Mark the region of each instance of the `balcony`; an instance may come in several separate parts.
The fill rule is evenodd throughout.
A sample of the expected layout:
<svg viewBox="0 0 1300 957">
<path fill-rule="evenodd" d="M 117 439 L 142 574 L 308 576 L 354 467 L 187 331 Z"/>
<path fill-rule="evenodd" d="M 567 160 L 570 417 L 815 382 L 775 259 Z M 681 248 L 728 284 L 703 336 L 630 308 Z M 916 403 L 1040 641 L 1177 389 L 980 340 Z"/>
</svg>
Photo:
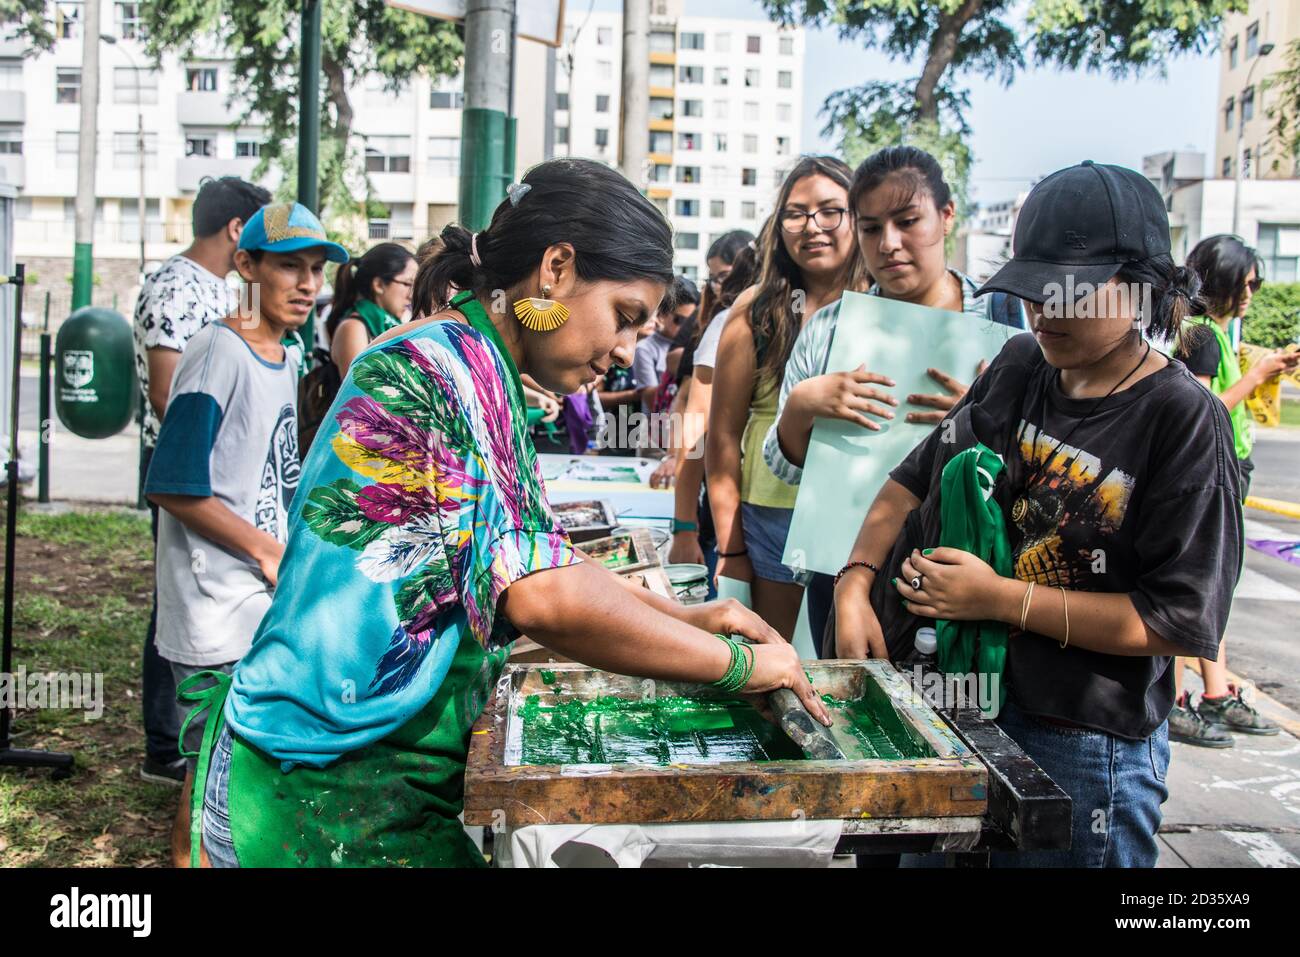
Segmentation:
<svg viewBox="0 0 1300 957">
<path fill-rule="evenodd" d="M 653 51 L 648 54 L 649 63 L 653 65 L 675 65 L 677 59 L 675 52 L 663 51 Z"/>
<path fill-rule="evenodd" d="M 212 91 L 191 91 L 187 90 L 180 93 L 177 98 L 177 114 L 181 123 L 190 126 L 205 126 L 228 127 L 241 121 L 241 111 L 237 105 L 227 106 L 227 93 Z"/>
<path fill-rule="evenodd" d="M 672 116 L 667 117 L 653 118 L 649 120 L 649 129 L 652 131 L 665 132 L 672 132 L 674 129 L 674 120 Z"/>
<path fill-rule="evenodd" d="M 231 158 L 227 159 L 214 157 L 189 156 L 177 159 L 176 176 L 177 189 L 186 192 L 197 192 L 202 177 L 209 176 L 215 178 L 232 175 L 248 180 L 252 179 L 252 172 L 258 161 L 254 158 Z"/>
<path fill-rule="evenodd" d="M 0 183 L 22 189 L 25 185 L 25 167 L 24 156 L 20 154 L 0 154 Z"/>
<path fill-rule="evenodd" d="M 18 90 L 0 90 L 0 123 L 13 124 L 25 124 L 25 92 Z"/>
</svg>

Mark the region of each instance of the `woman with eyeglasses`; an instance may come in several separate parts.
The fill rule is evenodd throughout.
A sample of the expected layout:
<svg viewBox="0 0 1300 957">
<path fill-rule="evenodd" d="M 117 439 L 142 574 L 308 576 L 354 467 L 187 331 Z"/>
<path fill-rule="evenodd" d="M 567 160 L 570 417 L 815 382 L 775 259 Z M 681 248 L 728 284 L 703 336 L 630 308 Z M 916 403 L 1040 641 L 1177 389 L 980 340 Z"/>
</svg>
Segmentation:
<svg viewBox="0 0 1300 957">
<path fill-rule="evenodd" d="M 1248 492 L 1252 470 L 1253 424 L 1244 401 L 1261 384 L 1300 364 L 1300 353 L 1275 352 L 1242 374 L 1229 334 L 1231 320 L 1244 316 L 1262 284 L 1262 268 L 1257 252 L 1234 236 L 1223 234 L 1204 238 L 1188 255 L 1186 265 L 1202 279 L 1201 295 L 1205 303 L 1203 314 L 1188 320 L 1203 327 L 1180 356 L 1198 380 L 1217 395 L 1229 411 L 1244 500 Z M 1171 739 L 1198 746 L 1221 748 L 1233 747 L 1232 732 L 1257 735 L 1277 735 L 1278 729 L 1241 698 L 1241 691 L 1228 681 L 1225 641 L 1221 639 L 1217 659 L 1200 659 L 1204 690 L 1198 707 L 1193 707 L 1182 686 L 1183 662 L 1180 658 L 1175 669 L 1176 701 L 1169 718 Z"/>
<path fill-rule="evenodd" d="M 718 543 L 717 578 L 749 583 L 754 610 L 786 638 L 792 639 L 803 590 L 782 560 L 797 490 L 774 475 L 763 459 L 763 440 L 776 415 L 777 400 L 789 355 L 806 319 L 823 306 L 839 299 L 845 289 L 864 289 L 867 280 L 854 240 L 848 203 L 851 172 L 844 162 L 828 156 L 808 156 L 800 160 L 787 175 L 758 245 L 762 259 L 757 283 L 735 301 L 723 331 L 715 369 L 705 459 L 709 497 Z"/>
<path fill-rule="evenodd" d="M 330 341 L 330 353 L 341 377 L 345 377 L 353 360 L 372 340 L 408 317 L 417 265 L 414 254 L 397 243 L 386 242 L 374 246 L 360 258 L 341 265 L 336 272 L 334 286 L 334 301 L 327 324 Z"/>
</svg>

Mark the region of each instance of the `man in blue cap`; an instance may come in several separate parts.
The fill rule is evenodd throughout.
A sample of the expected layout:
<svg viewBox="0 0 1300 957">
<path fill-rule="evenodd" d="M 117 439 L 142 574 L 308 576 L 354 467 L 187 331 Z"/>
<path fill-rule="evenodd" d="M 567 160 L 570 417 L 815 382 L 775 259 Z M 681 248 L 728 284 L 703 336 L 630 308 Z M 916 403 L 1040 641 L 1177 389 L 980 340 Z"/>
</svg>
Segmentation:
<svg viewBox="0 0 1300 957">
<path fill-rule="evenodd" d="M 281 341 L 305 323 L 323 283 L 325 261 L 347 262 L 347 250 L 328 240 L 317 217 L 300 204 L 274 204 L 257 211 L 243 227 L 234 263 L 245 284 L 236 311 L 192 336 L 180 360 L 146 482 L 146 495 L 161 508 L 156 563 L 158 612 L 157 651 L 170 666 L 177 684 L 203 670 L 229 671 L 249 647 L 275 587 L 299 470 L 296 412 L 298 371 L 296 358 Z M 189 797 L 194 768 L 192 758 L 173 831 L 172 852 L 177 867 L 189 862 Z M 202 717 L 184 729 L 183 751 L 197 753 L 204 727 Z M 180 703 L 182 719 L 191 705 Z"/>
</svg>

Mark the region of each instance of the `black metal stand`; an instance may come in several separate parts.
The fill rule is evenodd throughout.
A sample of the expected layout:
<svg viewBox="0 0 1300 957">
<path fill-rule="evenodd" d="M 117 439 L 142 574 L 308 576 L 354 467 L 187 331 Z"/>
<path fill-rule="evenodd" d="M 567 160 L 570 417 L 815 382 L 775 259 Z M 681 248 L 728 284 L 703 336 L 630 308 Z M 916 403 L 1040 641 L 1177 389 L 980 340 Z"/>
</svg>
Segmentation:
<svg viewBox="0 0 1300 957">
<path fill-rule="evenodd" d="M 0 675 L 12 680 L 13 633 L 16 547 L 16 528 L 19 500 L 18 446 L 22 312 L 22 295 L 25 278 L 25 265 L 19 264 L 13 277 L 0 277 L 0 282 L 16 286 L 14 320 L 10 421 L 10 444 L 7 468 L 7 488 L 5 558 L 3 605 L 3 635 L 0 647 Z M 74 767 L 74 756 L 68 753 L 12 748 L 10 744 L 11 715 L 9 707 L 0 701 L 0 766 L 35 767 L 50 767 L 56 779 L 70 776 Z"/>
</svg>

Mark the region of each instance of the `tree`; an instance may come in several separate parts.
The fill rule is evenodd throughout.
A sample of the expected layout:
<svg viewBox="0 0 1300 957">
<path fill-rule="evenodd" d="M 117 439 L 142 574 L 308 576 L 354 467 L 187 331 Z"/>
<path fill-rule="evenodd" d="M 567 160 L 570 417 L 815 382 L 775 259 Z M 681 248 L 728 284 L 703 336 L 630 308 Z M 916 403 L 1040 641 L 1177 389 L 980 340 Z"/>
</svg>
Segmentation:
<svg viewBox="0 0 1300 957">
<path fill-rule="evenodd" d="M 1300 340 L 1300 283 L 1266 283 L 1254 296 L 1243 321 L 1243 339 L 1248 342 L 1277 350 Z"/>
<path fill-rule="evenodd" d="M 1212 48 L 1224 13 L 1247 10 L 1248 0 L 1030 0 L 1026 9 L 1019 0 L 762 0 L 769 17 L 785 26 L 834 27 L 842 39 L 857 40 L 867 49 L 883 51 L 891 60 L 922 61 L 921 74 L 901 80 L 873 80 L 834 93 L 824 102 L 825 135 L 839 134 L 845 152 L 897 142 L 933 146 L 948 172 L 963 178 L 952 185 L 963 195 L 972 157 L 963 140 L 968 136 L 966 91 L 957 85 L 962 77 L 975 75 L 998 80 L 1007 87 L 1029 63 L 1108 72 L 1116 78 L 1161 69 L 1172 54 Z M 1024 25 L 1014 22 L 1023 8 Z"/>
<path fill-rule="evenodd" d="M 348 238 L 348 229 L 374 210 L 364 166 L 352 134 L 355 112 L 347 90 L 369 75 L 382 76 L 385 90 L 398 92 L 421 70 L 432 76 L 451 76 L 460 72 L 463 44 L 455 25 L 387 6 L 382 0 L 330 0 L 322 8 L 322 106 L 319 160 L 320 202 L 330 228 Z M 241 122 L 263 126 L 266 132 L 256 176 L 275 164 L 285 173 L 281 192 L 291 199 L 295 182 L 298 95 L 300 0 L 144 0 L 141 12 L 148 51 L 155 59 L 168 52 L 187 57 L 220 37 L 233 60 L 231 101 L 245 106 Z"/>
</svg>

